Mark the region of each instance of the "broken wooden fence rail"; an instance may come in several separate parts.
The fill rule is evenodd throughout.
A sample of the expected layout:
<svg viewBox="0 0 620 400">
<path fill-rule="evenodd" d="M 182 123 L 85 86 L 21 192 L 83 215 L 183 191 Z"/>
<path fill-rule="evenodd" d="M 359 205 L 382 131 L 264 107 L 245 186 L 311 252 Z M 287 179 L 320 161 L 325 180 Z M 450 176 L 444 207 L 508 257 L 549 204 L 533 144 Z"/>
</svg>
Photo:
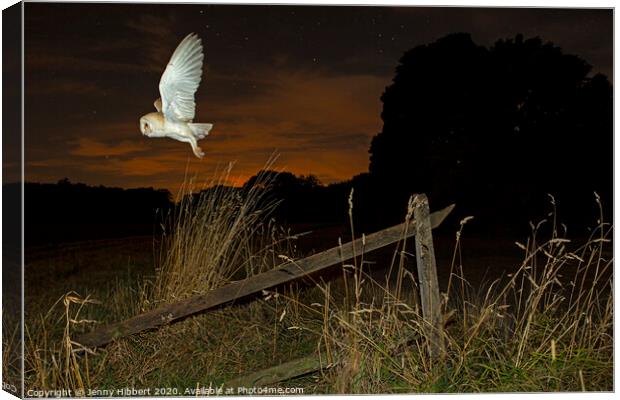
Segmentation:
<svg viewBox="0 0 620 400">
<path fill-rule="evenodd" d="M 243 376 L 234 379 L 225 383 L 224 387 L 228 388 L 247 387 L 253 387 L 268 386 L 319 371 L 331 368 L 335 364 L 329 365 L 321 362 L 321 359 L 315 355 L 311 355 L 297 359 Z"/>
<path fill-rule="evenodd" d="M 336 359 L 330 363 L 321 358 L 320 354 L 325 354 L 326 350 L 323 347 L 318 354 L 312 354 L 241 376 L 235 378 L 226 382 L 223 386 L 229 388 L 270 386 L 275 384 L 318 372 L 324 372 L 339 365 L 342 361 Z M 420 339 L 420 336 L 410 337 L 405 336 L 394 348 L 389 354 L 396 359 L 405 355 L 413 341 Z"/>
<path fill-rule="evenodd" d="M 330 249 L 300 260 L 288 262 L 277 268 L 239 281 L 232 282 L 201 295 L 197 295 L 136 316 L 124 321 L 110 324 L 78 337 L 74 341 L 86 347 L 98 347 L 106 344 L 116 339 L 159 327 L 200 312 L 241 299 L 279 285 L 293 281 L 326 268 L 353 257 L 355 248 L 358 252 L 363 248 L 366 253 L 396 242 L 404 238 L 415 235 L 415 224 L 410 221 L 409 224 L 404 223 L 376 232 L 365 237 L 365 243 L 360 239 Z M 431 229 L 439 226 L 455 206 L 451 205 L 430 215 L 430 221 Z"/>
<path fill-rule="evenodd" d="M 414 195 L 412 204 L 414 220 L 410 222 L 415 226 L 415 236 L 416 258 L 423 318 L 425 322 L 423 328 L 426 333 L 428 353 L 432 361 L 440 359 L 445 355 L 442 327 L 443 318 L 441 312 L 440 297 L 431 228 L 431 223 L 428 199 L 425 194 Z M 223 385 L 228 388 L 267 386 L 331 368 L 339 363 L 338 361 L 332 364 L 322 363 L 319 355 L 310 355 L 235 378 Z M 407 346 L 408 340 L 403 341 L 403 345 Z M 403 349 L 401 344 L 395 348 Z"/>
</svg>

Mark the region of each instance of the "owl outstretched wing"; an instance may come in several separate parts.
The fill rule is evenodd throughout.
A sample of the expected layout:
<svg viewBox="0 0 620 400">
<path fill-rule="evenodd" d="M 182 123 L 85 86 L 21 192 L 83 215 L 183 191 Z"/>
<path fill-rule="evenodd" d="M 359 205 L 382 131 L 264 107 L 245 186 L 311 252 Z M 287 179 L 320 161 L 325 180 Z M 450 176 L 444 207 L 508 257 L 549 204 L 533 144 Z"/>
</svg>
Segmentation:
<svg viewBox="0 0 620 400">
<path fill-rule="evenodd" d="M 198 36 L 192 33 L 185 37 L 174 52 L 161 78 L 159 85 L 162 112 L 167 119 L 189 122 L 195 117 L 195 104 L 194 95 L 198 87 L 201 80 L 203 62 L 204 56 L 201 41 Z"/>
</svg>

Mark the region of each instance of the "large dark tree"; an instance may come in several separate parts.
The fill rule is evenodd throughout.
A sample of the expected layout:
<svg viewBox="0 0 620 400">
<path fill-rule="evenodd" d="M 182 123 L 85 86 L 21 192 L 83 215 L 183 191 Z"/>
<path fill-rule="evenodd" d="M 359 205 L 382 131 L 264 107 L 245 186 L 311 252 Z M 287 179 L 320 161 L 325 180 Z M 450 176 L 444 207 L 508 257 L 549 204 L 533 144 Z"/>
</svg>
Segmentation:
<svg viewBox="0 0 620 400">
<path fill-rule="evenodd" d="M 489 224 L 504 224 L 523 218 L 536 218 L 542 214 L 548 193 L 554 195 L 565 217 L 576 215 L 578 204 L 585 217 L 593 221 L 593 191 L 597 191 L 611 207 L 613 162 L 612 89 L 608 79 L 601 75 L 589 76 L 592 67 L 577 56 L 564 54 L 560 48 L 536 38 L 525 40 L 520 34 L 514 39 L 498 41 L 491 49 L 476 45 L 467 33 L 449 35 L 433 43 L 416 47 L 403 55 L 392 83 L 382 95 L 384 129 L 373 139 L 370 150 L 370 172 L 401 204 L 410 192 L 426 192 L 434 203 L 458 202 L 463 213 L 478 215 Z"/>
</svg>

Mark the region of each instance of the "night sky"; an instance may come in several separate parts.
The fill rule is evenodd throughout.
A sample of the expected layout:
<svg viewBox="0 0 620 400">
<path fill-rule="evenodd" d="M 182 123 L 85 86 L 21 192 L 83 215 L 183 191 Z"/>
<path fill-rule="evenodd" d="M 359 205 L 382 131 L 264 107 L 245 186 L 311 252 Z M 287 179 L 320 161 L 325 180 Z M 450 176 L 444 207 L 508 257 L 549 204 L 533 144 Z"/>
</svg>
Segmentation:
<svg viewBox="0 0 620 400">
<path fill-rule="evenodd" d="M 240 184 L 258 171 L 274 151 L 281 153 L 276 167 L 298 174 L 315 174 L 323 184 L 345 180 L 368 169 L 368 150 L 371 138 L 382 129 L 380 96 L 391 80 L 400 56 L 413 46 L 429 43 L 451 32 L 470 32 L 475 43 L 489 46 L 498 39 L 522 33 L 527 37 L 539 36 L 584 59 L 612 80 L 613 20 L 610 10 L 510 9 L 277 6 L 105 4 L 63 4 L 25 3 L 25 105 L 26 181 L 55 182 L 62 178 L 94 185 L 165 188 L 176 191 L 188 169 L 206 179 L 230 162 L 236 161 L 229 184 Z M 202 83 L 196 95 L 197 108 L 195 121 L 215 123 L 210 136 L 199 143 L 207 155 L 202 161 L 194 157 L 189 145 L 168 139 L 148 139 L 139 132 L 138 119 L 144 114 L 155 111 L 151 103 L 158 97 L 158 82 L 168 60 L 181 38 L 193 31 L 203 39 L 205 58 Z"/>
</svg>

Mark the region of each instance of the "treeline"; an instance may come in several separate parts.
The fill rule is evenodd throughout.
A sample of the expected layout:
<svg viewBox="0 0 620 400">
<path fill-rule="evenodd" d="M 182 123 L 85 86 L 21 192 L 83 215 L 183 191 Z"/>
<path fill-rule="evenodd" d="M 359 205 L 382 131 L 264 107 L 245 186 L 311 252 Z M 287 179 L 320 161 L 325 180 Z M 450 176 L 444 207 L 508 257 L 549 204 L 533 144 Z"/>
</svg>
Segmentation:
<svg viewBox="0 0 620 400">
<path fill-rule="evenodd" d="M 161 225 L 175 205 L 169 190 L 149 188 L 127 189 L 72 183 L 65 179 L 55 184 L 25 183 L 25 241 L 27 246 L 85 240 L 161 234 Z M 369 173 L 359 174 L 348 181 L 325 185 L 313 176 L 297 176 L 289 172 L 261 171 L 240 187 L 211 188 L 204 191 L 216 190 L 247 191 L 260 178 L 263 183 L 268 175 L 269 185 L 259 186 L 268 193 L 262 198 L 265 203 L 278 203 L 269 216 L 281 224 L 291 226 L 299 225 L 324 226 L 349 224 L 349 199 L 352 192 L 352 213 L 355 226 L 359 232 L 370 232 L 404 221 L 409 194 L 405 195 L 400 188 L 390 188 Z M 478 235 L 524 236 L 529 232 L 529 221 L 538 221 L 546 217 L 552 207 L 549 196 L 543 195 L 528 204 L 518 204 L 508 199 L 496 199 L 507 212 L 499 216 L 496 210 L 464 203 L 455 210 L 450 223 L 444 224 L 440 229 L 451 235 L 461 218 L 472 214 L 475 218 L 468 226 L 470 233 Z M 580 196 L 556 199 L 561 221 L 567 224 L 573 232 L 595 225 L 598 214 L 593 193 L 590 199 Z M 440 209 L 455 200 L 445 198 L 431 198 L 431 209 Z M 4 209 L 5 223 L 13 219 L 18 227 L 19 212 Z M 5 195 L 20 189 L 18 184 L 3 185 Z M 608 198 L 602 200 L 611 221 L 611 203 Z M 10 240 L 10 232 L 5 232 L 6 240 Z"/>
<path fill-rule="evenodd" d="M 172 205 L 170 191 L 161 189 L 145 188 L 126 189 L 100 186 L 91 186 L 81 183 L 72 183 L 66 178 L 55 184 L 25 183 L 24 212 L 25 231 L 24 235 L 26 246 L 58 242 L 145 235 L 151 234 L 159 229 L 157 222 Z M 18 183 L 4 186 L 5 191 L 18 190 Z"/>
<path fill-rule="evenodd" d="M 613 197 L 605 185 L 596 193 L 588 185 L 576 184 L 558 191 L 533 188 L 527 191 L 528 199 L 521 197 L 502 196 L 499 189 L 512 183 L 502 182 L 496 185 L 496 190 L 483 190 L 474 185 L 455 196 L 442 196 L 437 193 L 428 192 L 432 210 L 437 210 L 454 203 L 458 204 L 456 209 L 436 233 L 453 235 L 461 220 L 469 216 L 475 217 L 467 226 L 468 233 L 478 236 L 493 237 L 498 236 L 523 239 L 531 233 L 531 222 L 535 224 L 545 219 L 550 222 L 544 226 L 551 227 L 551 213 L 556 212 L 558 228 L 563 224 L 574 235 L 588 235 L 591 228 L 596 227 L 602 210 L 604 221 L 613 222 Z M 288 172 L 276 174 L 272 171 L 262 171 L 243 186 L 247 189 L 261 175 L 272 174 L 273 178 L 265 201 L 279 200 L 279 204 L 272 214 L 276 220 L 287 225 L 307 224 L 322 225 L 349 225 L 349 211 L 350 205 L 355 229 L 359 232 L 372 232 L 404 221 L 407 211 L 408 201 L 413 194 L 423 192 L 416 191 L 415 185 L 393 181 L 389 182 L 371 173 L 362 173 L 347 181 L 326 185 L 321 184 L 314 176 L 296 176 Z M 595 199 L 598 194 L 601 208 Z M 400 178 L 404 180 L 408 177 L 403 174 Z"/>
<path fill-rule="evenodd" d="M 242 186 L 245 190 L 255 184 L 257 180 L 263 181 L 267 180 L 271 182 L 268 188 L 268 193 L 265 201 L 279 201 L 278 207 L 274 210 L 273 215 L 276 220 L 288 225 L 303 224 L 331 225 L 336 224 L 349 224 L 349 212 L 350 210 L 355 226 L 365 230 L 372 229 L 380 229 L 389 225 L 402 222 L 407 212 L 407 200 L 390 198 L 395 193 L 399 192 L 399 188 L 382 188 L 376 178 L 368 173 L 359 174 L 346 181 L 324 185 L 313 175 L 297 176 L 289 172 L 261 171 Z M 443 201 L 437 203 L 437 207 L 449 204 Z"/>
<path fill-rule="evenodd" d="M 54 183 L 24 183 L 25 230 L 24 235 L 26 246 L 33 246 L 73 241 L 161 234 L 162 225 L 175 206 L 172 194 L 166 189 L 143 188 L 127 189 L 114 187 L 90 186 L 83 183 L 73 183 L 66 178 Z M 324 186 L 313 176 L 297 176 L 288 172 L 261 171 L 240 187 L 213 187 L 192 195 L 196 197 L 214 190 L 246 191 L 255 184 L 259 175 L 262 182 L 269 181 L 269 185 L 260 185 L 260 189 L 267 193 L 262 197 L 266 208 L 268 202 L 278 204 L 268 216 L 283 224 L 335 224 L 346 222 L 351 182 Z M 4 196 L 19 197 L 19 183 L 3 185 Z M 19 226 L 20 211 L 5 209 L 4 217 L 15 221 L 8 226 Z M 5 232 L 6 239 L 18 236 L 19 232 Z"/>
<path fill-rule="evenodd" d="M 66 178 L 56 183 L 25 183 L 24 214 L 26 246 L 86 240 L 160 234 L 162 224 L 175 206 L 171 193 L 166 189 L 143 188 L 128 189 L 100 186 L 90 186 L 83 183 L 72 183 Z M 242 193 L 259 182 L 269 181 L 268 185 L 260 184 L 259 189 L 267 191 L 262 198 L 265 203 L 257 207 L 271 208 L 267 204 L 278 204 L 268 216 L 283 225 L 325 225 L 348 224 L 350 190 L 355 187 L 353 197 L 353 214 L 356 224 L 361 228 L 381 227 L 403 219 L 406 212 L 406 206 L 396 212 L 376 207 L 377 201 L 372 188 L 372 183 L 368 174 L 361 174 L 346 182 L 324 185 L 314 176 L 297 176 L 289 172 L 261 171 L 240 187 L 224 187 L 210 188 L 192 195 L 197 196 L 213 190 L 230 190 Z M 5 218 L 16 220 L 12 226 L 19 226 L 20 213 L 4 210 Z M 3 186 L 4 195 L 19 191 L 19 184 L 8 184 Z"/>
</svg>

